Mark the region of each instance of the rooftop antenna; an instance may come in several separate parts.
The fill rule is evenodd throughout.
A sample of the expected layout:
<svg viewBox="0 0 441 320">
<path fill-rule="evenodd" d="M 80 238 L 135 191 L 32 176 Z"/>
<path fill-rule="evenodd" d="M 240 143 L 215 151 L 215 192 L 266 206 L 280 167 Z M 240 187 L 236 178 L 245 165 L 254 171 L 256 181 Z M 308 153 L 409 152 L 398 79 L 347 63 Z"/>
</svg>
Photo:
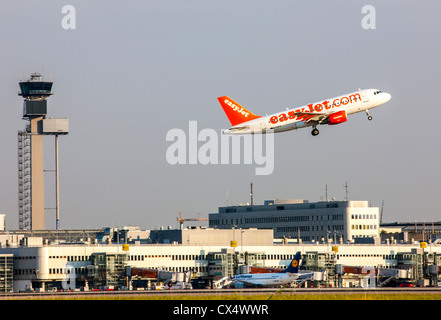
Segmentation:
<svg viewBox="0 0 441 320">
<path fill-rule="evenodd" d="M 344 188 L 345 186 L 345 201 L 348 201 L 348 185 L 346 181 Z"/>
<path fill-rule="evenodd" d="M 251 182 L 251 194 L 250 192 L 251 200 L 251 206 L 253 206 L 253 182 Z"/>
<path fill-rule="evenodd" d="M 325 199 L 327 203 L 328 201 L 328 192 L 327 183 L 325 186 Z"/>
</svg>

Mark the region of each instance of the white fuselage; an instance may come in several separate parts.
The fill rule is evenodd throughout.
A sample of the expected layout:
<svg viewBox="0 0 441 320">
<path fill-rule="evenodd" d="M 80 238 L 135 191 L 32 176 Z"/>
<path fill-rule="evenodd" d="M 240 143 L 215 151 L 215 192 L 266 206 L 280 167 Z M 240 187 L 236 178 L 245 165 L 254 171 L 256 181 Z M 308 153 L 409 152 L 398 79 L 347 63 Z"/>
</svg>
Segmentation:
<svg viewBox="0 0 441 320">
<path fill-rule="evenodd" d="M 234 277 L 234 281 L 238 282 L 242 282 L 245 284 L 253 286 L 274 286 L 285 285 L 291 283 L 299 278 L 299 274 L 295 273 L 263 273 L 261 274 L 248 274 L 238 275 Z"/>
<path fill-rule="evenodd" d="M 337 112 L 345 110 L 347 115 L 364 111 L 377 107 L 389 101 L 392 95 L 376 89 L 366 89 L 353 92 L 317 102 L 285 110 L 280 112 L 265 116 L 231 127 L 230 129 L 224 130 L 224 134 L 243 134 L 259 132 L 264 132 L 270 130 L 274 130 L 274 132 L 283 132 L 316 125 L 321 123 L 305 120 L 304 118 L 295 114 L 301 113 L 316 114 L 318 115 Z"/>
</svg>

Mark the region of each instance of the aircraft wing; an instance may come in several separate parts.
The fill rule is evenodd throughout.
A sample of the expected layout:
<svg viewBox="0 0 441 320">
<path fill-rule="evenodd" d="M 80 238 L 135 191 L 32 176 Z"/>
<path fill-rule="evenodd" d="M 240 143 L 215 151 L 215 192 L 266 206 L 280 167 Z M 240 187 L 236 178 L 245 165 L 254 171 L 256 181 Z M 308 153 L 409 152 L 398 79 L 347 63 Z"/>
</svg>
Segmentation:
<svg viewBox="0 0 441 320">
<path fill-rule="evenodd" d="M 310 272 L 306 273 L 298 273 L 298 278 L 295 280 L 302 280 L 312 277 L 314 273 L 313 272 Z"/>
<path fill-rule="evenodd" d="M 263 287 L 266 285 L 262 282 L 256 281 L 249 281 L 241 279 L 242 280 L 237 280 L 237 282 L 241 282 L 248 286 L 253 287 Z"/>
<path fill-rule="evenodd" d="M 248 126 L 242 126 L 238 127 L 233 127 L 224 131 L 224 132 L 233 133 L 240 132 L 245 130 L 249 130 L 251 128 Z"/>
<path fill-rule="evenodd" d="M 309 278 L 313 276 L 314 273 L 312 272 L 301 272 L 297 273 L 291 273 L 290 276 L 293 282 L 297 281 L 301 281 Z"/>
<path fill-rule="evenodd" d="M 267 285 L 262 282 L 255 281 L 251 282 L 243 282 L 250 286 L 259 287 L 265 287 L 263 286 Z"/>
<path fill-rule="evenodd" d="M 295 112 L 294 115 L 296 115 L 298 120 L 305 121 L 305 123 L 314 122 L 322 123 L 331 113 L 327 113 L 309 112 Z"/>
<path fill-rule="evenodd" d="M 235 131 L 240 131 L 244 130 L 249 129 L 249 126 L 243 126 L 239 127 L 233 127 L 228 130 Z"/>
</svg>

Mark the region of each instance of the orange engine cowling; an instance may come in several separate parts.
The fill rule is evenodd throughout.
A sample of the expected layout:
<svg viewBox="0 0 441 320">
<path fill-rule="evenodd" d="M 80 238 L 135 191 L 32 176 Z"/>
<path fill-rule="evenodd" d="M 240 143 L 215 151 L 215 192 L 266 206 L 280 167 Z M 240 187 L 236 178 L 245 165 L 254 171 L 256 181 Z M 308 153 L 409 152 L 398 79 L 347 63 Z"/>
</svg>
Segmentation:
<svg viewBox="0 0 441 320">
<path fill-rule="evenodd" d="M 347 115 L 345 110 L 343 110 L 329 115 L 328 119 L 328 123 L 329 125 L 333 125 L 345 122 L 347 121 Z"/>
</svg>

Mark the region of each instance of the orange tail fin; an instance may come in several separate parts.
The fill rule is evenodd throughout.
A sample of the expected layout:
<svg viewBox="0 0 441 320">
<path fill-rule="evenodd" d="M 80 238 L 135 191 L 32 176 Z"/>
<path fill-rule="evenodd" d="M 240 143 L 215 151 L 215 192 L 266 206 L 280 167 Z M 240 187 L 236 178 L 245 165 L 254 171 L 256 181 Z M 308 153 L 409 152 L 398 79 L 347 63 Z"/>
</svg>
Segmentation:
<svg viewBox="0 0 441 320">
<path fill-rule="evenodd" d="M 232 126 L 236 126 L 236 125 L 261 117 L 254 114 L 227 96 L 223 96 L 218 98 L 218 100 L 227 116 Z"/>
</svg>

